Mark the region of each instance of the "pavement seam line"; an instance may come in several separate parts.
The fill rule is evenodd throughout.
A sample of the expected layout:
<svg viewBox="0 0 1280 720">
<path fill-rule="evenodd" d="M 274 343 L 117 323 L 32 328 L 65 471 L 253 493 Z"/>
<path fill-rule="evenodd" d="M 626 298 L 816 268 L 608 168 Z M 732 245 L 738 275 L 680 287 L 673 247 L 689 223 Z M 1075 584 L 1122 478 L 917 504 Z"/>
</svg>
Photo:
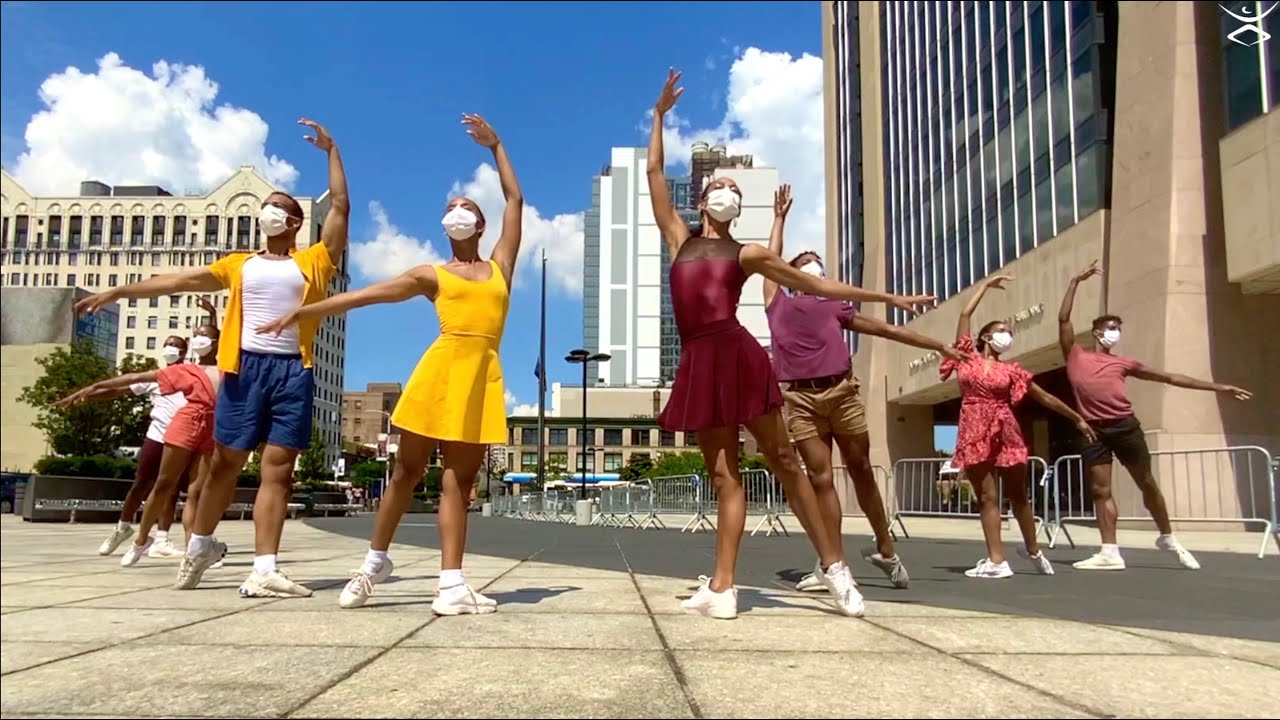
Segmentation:
<svg viewBox="0 0 1280 720">
<path fill-rule="evenodd" d="M 1116 715 L 1055 694 L 1031 684 L 1005 675 L 993 669 L 969 659 L 963 656 L 951 653 L 929 643 L 876 622 L 874 618 L 867 618 L 862 619 L 878 628 L 891 633 L 911 642 L 933 650 L 983 673 L 1023 688 L 1074 709 L 1098 718 L 1115 718 Z"/>
<path fill-rule="evenodd" d="M 636 578 L 625 552 L 614 535 L 613 541 L 627 570 L 628 576 L 631 580 L 662 648 L 663 655 L 688 705 L 693 718 L 700 719 L 704 717 L 701 708 L 688 684 L 687 678 L 672 648 L 667 640 L 649 603 Z"/>
<path fill-rule="evenodd" d="M 1230 659 L 1274 670 L 1280 669 L 1263 662 L 1235 655 L 1217 655 L 1210 651 L 1174 640 L 1149 636 L 1126 629 L 1113 626 L 1107 626 L 1108 629 L 1112 629 L 1137 638 L 1159 642 L 1182 651 L 1172 656 L 1197 657 L 1202 657 L 1214 659 Z"/>
<path fill-rule="evenodd" d="M 403 644 L 407 640 L 439 620 L 441 616 L 432 613 L 427 620 L 400 638 L 364 660 L 356 664 L 346 672 L 338 676 L 335 680 L 280 714 L 276 717 L 287 718 L 300 711 L 316 699 L 338 686 Z M 481 593 L 486 589 L 541 553 L 541 548 L 491 580 L 480 588 Z M 401 567 L 408 567 L 428 561 L 424 559 L 406 564 Z"/>
</svg>

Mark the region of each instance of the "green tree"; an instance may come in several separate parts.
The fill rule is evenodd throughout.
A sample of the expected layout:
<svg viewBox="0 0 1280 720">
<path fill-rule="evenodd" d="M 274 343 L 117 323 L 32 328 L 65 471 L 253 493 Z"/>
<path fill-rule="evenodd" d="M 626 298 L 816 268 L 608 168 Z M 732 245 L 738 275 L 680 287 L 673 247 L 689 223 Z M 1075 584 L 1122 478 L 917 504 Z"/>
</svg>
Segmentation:
<svg viewBox="0 0 1280 720">
<path fill-rule="evenodd" d="M 562 456 L 548 456 L 544 466 L 543 479 L 545 483 L 547 483 L 565 480 L 568 475 L 567 462 Z"/>
<path fill-rule="evenodd" d="M 311 441 L 309 446 L 300 456 L 295 474 L 296 481 L 311 489 L 332 480 L 333 476 L 326 459 L 326 446 L 318 428 L 313 428 Z"/>
<path fill-rule="evenodd" d="M 653 466 L 653 460 L 646 454 L 635 453 L 630 456 L 627 463 L 619 472 L 621 482 L 633 483 L 637 482 L 646 477 Z"/>
<path fill-rule="evenodd" d="M 347 479 L 355 486 L 368 489 L 384 480 L 385 463 L 370 460 L 366 460 L 356 464 L 349 469 Z"/>
<path fill-rule="evenodd" d="M 428 467 L 424 475 L 422 483 L 417 494 L 424 499 L 438 499 L 441 493 L 442 487 L 443 467 L 433 465 Z"/>
<path fill-rule="evenodd" d="M 650 478 L 698 474 L 706 475 L 706 468 L 704 458 L 700 452 L 693 451 L 660 453 L 657 460 L 645 475 Z"/>
<path fill-rule="evenodd" d="M 761 455 L 747 455 L 740 452 L 739 459 L 739 466 L 740 470 L 748 470 L 769 469 L 765 458 Z"/>
<path fill-rule="evenodd" d="M 19 400 L 35 408 L 38 413 L 34 426 L 44 432 L 54 454 L 83 456 L 114 453 L 121 445 L 139 446 L 145 432 L 148 402 L 146 398 L 127 395 L 104 401 L 87 402 L 68 408 L 54 408 L 53 403 L 79 389 L 113 375 L 114 370 L 107 361 L 95 353 L 91 341 L 79 341 L 66 347 L 60 347 L 37 361 L 45 372 L 34 384 L 23 389 Z M 123 361 L 122 370 L 129 372 L 155 368 L 155 362 L 129 354 Z"/>
</svg>

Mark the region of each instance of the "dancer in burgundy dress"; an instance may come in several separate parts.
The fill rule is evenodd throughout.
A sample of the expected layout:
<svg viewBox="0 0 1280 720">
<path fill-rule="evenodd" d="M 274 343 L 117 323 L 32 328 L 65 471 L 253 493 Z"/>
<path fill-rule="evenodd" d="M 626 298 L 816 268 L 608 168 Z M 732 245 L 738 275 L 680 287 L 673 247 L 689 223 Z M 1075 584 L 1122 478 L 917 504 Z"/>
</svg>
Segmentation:
<svg viewBox="0 0 1280 720">
<path fill-rule="evenodd" d="M 773 473 L 782 483 L 790 505 L 818 552 L 817 574 L 845 615 L 862 616 L 865 607 L 838 544 L 824 531 L 814 491 L 801 470 L 781 416 L 782 397 L 768 354 L 735 317 L 741 291 L 748 276 L 756 272 L 783 286 L 810 294 L 852 301 L 888 302 L 914 313 L 913 305 L 931 301 L 932 297 L 907 298 L 852 287 L 801 272 L 761 245 L 737 243 L 729 233 L 741 207 L 741 192 L 733 180 L 722 176 L 705 184 L 698 207 L 702 220 L 701 231 L 694 237 L 670 202 L 664 173 L 663 118 L 684 90 L 675 87 L 681 75 L 672 70 L 655 106 L 647 169 L 654 215 L 673 259 L 670 282 L 674 313 L 682 344 L 681 358 L 671 395 L 658 420 L 663 430 L 695 432 L 708 469 L 714 479 L 718 501 L 717 541 L 714 576 L 705 579 L 695 595 L 681 604 L 686 612 L 722 619 L 736 618 L 738 606 L 733 574 L 746 516 L 745 495 L 737 467 L 739 428 L 744 425 L 753 434 Z"/>
<path fill-rule="evenodd" d="M 972 335 L 970 318 L 989 288 L 1003 289 L 1002 284 L 1013 279 L 1007 275 L 997 275 L 981 282 L 958 319 L 956 349 L 969 357 L 959 361 L 948 359 L 941 364 L 940 373 L 943 381 L 956 374 L 960 384 L 962 399 L 957 441 L 951 464 L 963 470 L 971 483 L 980 483 L 980 517 L 989 555 L 965 573 L 968 577 L 991 579 L 1010 577 L 1013 572 L 1004 556 L 1001 534 L 1001 481 L 1004 494 L 1010 501 L 1025 543 L 1025 554 L 1042 574 L 1053 575 L 1053 567 L 1038 547 L 1033 511 L 1028 497 L 1027 478 L 1028 450 L 1013 410 L 1028 394 L 1037 402 L 1069 419 L 1092 441 L 1094 432 L 1079 414 L 1032 382 L 1032 375 L 1016 363 L 1000 361 L 1000 355 L 1012 347 L 1013 335 L 1006 323 L 996 320 L 983 326 L 976 340 Z"/>
</svg>

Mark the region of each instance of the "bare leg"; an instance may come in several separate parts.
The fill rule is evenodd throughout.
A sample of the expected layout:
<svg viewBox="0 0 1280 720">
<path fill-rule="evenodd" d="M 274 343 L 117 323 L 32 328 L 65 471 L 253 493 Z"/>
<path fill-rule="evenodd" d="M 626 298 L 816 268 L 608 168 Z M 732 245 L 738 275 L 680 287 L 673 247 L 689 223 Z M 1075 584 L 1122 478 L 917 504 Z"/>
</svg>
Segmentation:
<svg viewBox="0 0 1280 720">
<path fill-rule="evenodd" d="M 149 534 L 158 519 L 167 511 L 172 516 L 171 496 L 176 495 L 180 477 L 194 461 L 196 456 L 192 451 L 166 443 L 161 459 L 160 469 L 156 483 L 151 495 L 151 501 L 145 504 L 139 531 L 135 539 L 135 546 L 139 548 L 144 547 L 150 540 Z"/>
<path fill-rule="evenodd" d="M 176 508 L 179 498 L 180 492 L 179 488 L 175 488 L 174 492 L 170 493 L 169 499 L 156 521 L 156 529 L 168 533 L 177 514 Z M 181 485 L 181 477 L 178 484 Z M 192 464 L 198 464 L 198 461 Z"/>
<path fill-rule="evenodd" d="M 736 562 L 745 525 L 746 515 L 745 493 L 740 477 L 738 463 L 738 428 L 712 428 L 697 432 L 698 443 L 716 490 L 718 507 L 717 518 L 715 568 L 710 584 L 710 589 L 715 592 L 723 592 L 734 586 Z"/>
<path fill-rule="evenodd" d="M 837 435 L 835 439 L 847 466 L 859 505 L 873 531 L 878 551 L 885 559 L 896 557 L 896 550 L 891 534 L 883 498 L 875 481 L 874 471 L 869 461 L 869 435 L 864 432 L 857 435 Z"/>
<path fill-rule="evenodd" d="M 253 514 L 255 529 L 255 555 L 278 555 L 283 528 L 287 515 L 287 507 L 292 495 L 292 483 L 294 467 L 299 451 L 267 443 L 262 453 L 260 483 L 253 507 Z M 234 480 L 231 487 L 234 493 Z"/>
<path fill-rule="evenodd" d="M 212 536 L 233 498 L 237 479 L 251 451 L 234 449 L 218 443 L 214 453 L 210 470 L 206 478 L 199 506 L 196 510 L 194 524 L 187 528 L 192 535 Z"/>
<path fill-rule="evenodd" d="M 1001 534 L 1002 516 L 997 478 L 994 465 L 983 464 L 968 467 L 965 472 L 971 483 L 977 478 L 979 483 L 980 511 L 980 521 L 987 547 L 989 560 L 996 565 L 1005 562 Z"/>
<path fill-rule="evenodd" d="M 379 501 L 369 548 L 376 551 L 387 551 L 392 541 L 399 523 L 412 501 L 414 489 L 421 483 L 425 469 L 437 445 L 436 440 L 402 430 L 399 448 L 395 458 L 395 465 L 384 494 Z M 444 529 L 442 519 L 441 533 L 443 537 Z"/>
<path fill-rule="evenodd" d="M 1173 531 L 1165 499 L 1154 477 L 1151 467 L 1151 463 L 1149 457 L 1144 460 L 1133 463 L 1125 463 L 1124 466 L 1133 478 L 1142 494 L 1144 505 L 1157 525 L 1161 534 L 1166 535 L 1172 535 Z M 1111 543 L 1115 543 L 1113 523 L 1112 538 Z M 1112 506 L 1114 510 L 1114 500 Z"/>
<path fill-rule="evenodd" d="M 1112 494 L 1112 463 L 1090 465 L 1086 471 L 1088 477 L 1102 544 L 1107 545 L 1115 545 L 1117 541 L 1117 528 L 1118 510 Z"/>
<path fill-rule="evenodd" d="M 120 517 L 120 522 L 128 524 L 133 522 L 138 511 L 142 507 L 144 502 L 150 495 L 156 483 L 156 477 L 143 477 L 143 467 L 139 465 L 138 472 L 126 496 Z"/>
<path fill-rule="evenodd" d="M 187 501 L 183 509 L 182 522 L 185 533 L 185 542 L 189 543 L 204 489 L 213 464 L 213 454 L 200 455 L 195 466 L 191 471 Z"/>
<path fill-rule="evenodd" d="M 479 469 L 484 460 L 487 446 L 469 443 L 448 442 L 444 444 L 443 461 L 444 469 L 438 519 L 442 555 L 441 570 L 462 569 L 467 530 L 469 497 Z"/>
<path fill-rule="evenodd" d="M 838 495 L 835 488 L 831 454 L 830 436 L 826 437 L 814 436 L 796 442 L 796 448 L 804 464 L 818 504 L 823 527 L 828 536 L 828 541 L 837 546 L 843 545 L 842 524 L 843 517 Z"/>
<path fill-rule="evenodd" d="M 747 424 L 747 428 L 757 440 L 760 450 L 774 475 L 782 484 L 791 508 L 817 551 L 823 569 L 844 560 L 841 544 L 832 542 L 831 535 L 825 531 L 820 509 L 813 488 L 801 469 L 789 441 L 785 425 L 780 411 L 776 410 L 771 413 L 754 419 Z M 734 465 L 736 474 L 737 441 L 735 436 L 733 444 Z"/>
<path fill-rule="evenodd" d="M 1028 553 L 1033 557 L 1039 553 L 1034 513 L 1028 495 L 1027 480 L 1028 472 L 1026 463 L 999 469 L 1004 495 L 1010 502 L 1013 515 L 1017 521 Z"/>
</svg>

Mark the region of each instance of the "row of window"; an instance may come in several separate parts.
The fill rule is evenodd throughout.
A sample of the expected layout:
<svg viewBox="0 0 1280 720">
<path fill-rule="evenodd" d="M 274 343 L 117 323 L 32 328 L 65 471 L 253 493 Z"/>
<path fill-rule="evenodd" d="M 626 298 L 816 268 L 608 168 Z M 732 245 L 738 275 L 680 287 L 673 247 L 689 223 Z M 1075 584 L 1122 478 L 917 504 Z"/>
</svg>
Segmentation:
<svg viewBox="0 0 1280 720">
<path fill-rule="evenodd" d="M 594 473 L 596 463 L 595 453 L 574 453 L 575 472 Z M 603 472 L 619 472 L 624 466 L 623 453 L 603 453 Z M 538 468 L 538 456 L 536 452 L 522 452 L 521 457 L 520 472 L 536 472 Z M 547 463 L 549 467 L 555 466 L 567 469 L 570 467 L 568 453 L 547 453 Z M 508 469 L 514 471 L 514 453 L 508 453 Z M 635 453 L 635 455 L 647 455 L 647 453 Z"/>
<path fill-rule="evenodd" d="M 149 256 L 149 264 L 153 267 L 164 266 L 166 253 L 158 252 L 107 252 L 90 250 L 82 253 L 78 251 L 68 251 L 65 258 L 69 266 L 78 266 L 83 253 L 86 266 L 101 266 L 105 257 L 107 265 L 112 267 L 125 266 L 142 266 Z M 41 265 L 59 265 L 63 260 L 63 251 L 58 250 L 32 251 L 14 250 L 10 251 L 0 251 L 0 263 L 7 264 L 40 266 Z M 168 251 L 168 264 L 179 266 L 195 266 L 212 264 L 218 258 L 219 252 L 207 251 L 183 250 L 185 251 Z"/>
<path fill-rule="evenodd" d="M 602 445 L 608 447 L 652 447 L 652 430 L 647 428 L 607 428 L 601 429 L 587 428 L 586 435 L 588 445 Z M 547 429 L 547 446 L 582 445 L 582 428 L 552 427 Z M 510 428 L 509 433 L 510 444 L 529 446 L 538 445 L 538 430 L 533 427 Z M 658 434 L 658 447 L 677 447 L 677 436 L 675 432 L 659 429 Z M 685 446 L 696 446 L 696 439 L 693 433 L 686 433 L 685 438 Z M 624 438 L 630 441 L 624 444 Z"/>
<path fill-rule="evenodd" d="M 127 233 L 129 247 L 152 246 L 176 246 L 196 245 L 202 237 L 206 247 L 219 245 L 219 225 L 224 224 L 225 231 L 221 236 L 227 248 L 246 249 L 260 247 L 260 237 L 257 218 L 245 215 L 225 218 L 220 215 L 206 215 L 203 234 L 188 231 L 199 224 L 198 218 L 181 215 L 170 217 L 165 216 L 83 215 L 36 217 L 34 239 L 30 215 L 15 215 L 11 224 L 9 216 L 4 217 L 0 247 L 61 249 L 65 242 L 67 249 L 77 249 L 83 246 L 124 246 Z"/>
</svg>

